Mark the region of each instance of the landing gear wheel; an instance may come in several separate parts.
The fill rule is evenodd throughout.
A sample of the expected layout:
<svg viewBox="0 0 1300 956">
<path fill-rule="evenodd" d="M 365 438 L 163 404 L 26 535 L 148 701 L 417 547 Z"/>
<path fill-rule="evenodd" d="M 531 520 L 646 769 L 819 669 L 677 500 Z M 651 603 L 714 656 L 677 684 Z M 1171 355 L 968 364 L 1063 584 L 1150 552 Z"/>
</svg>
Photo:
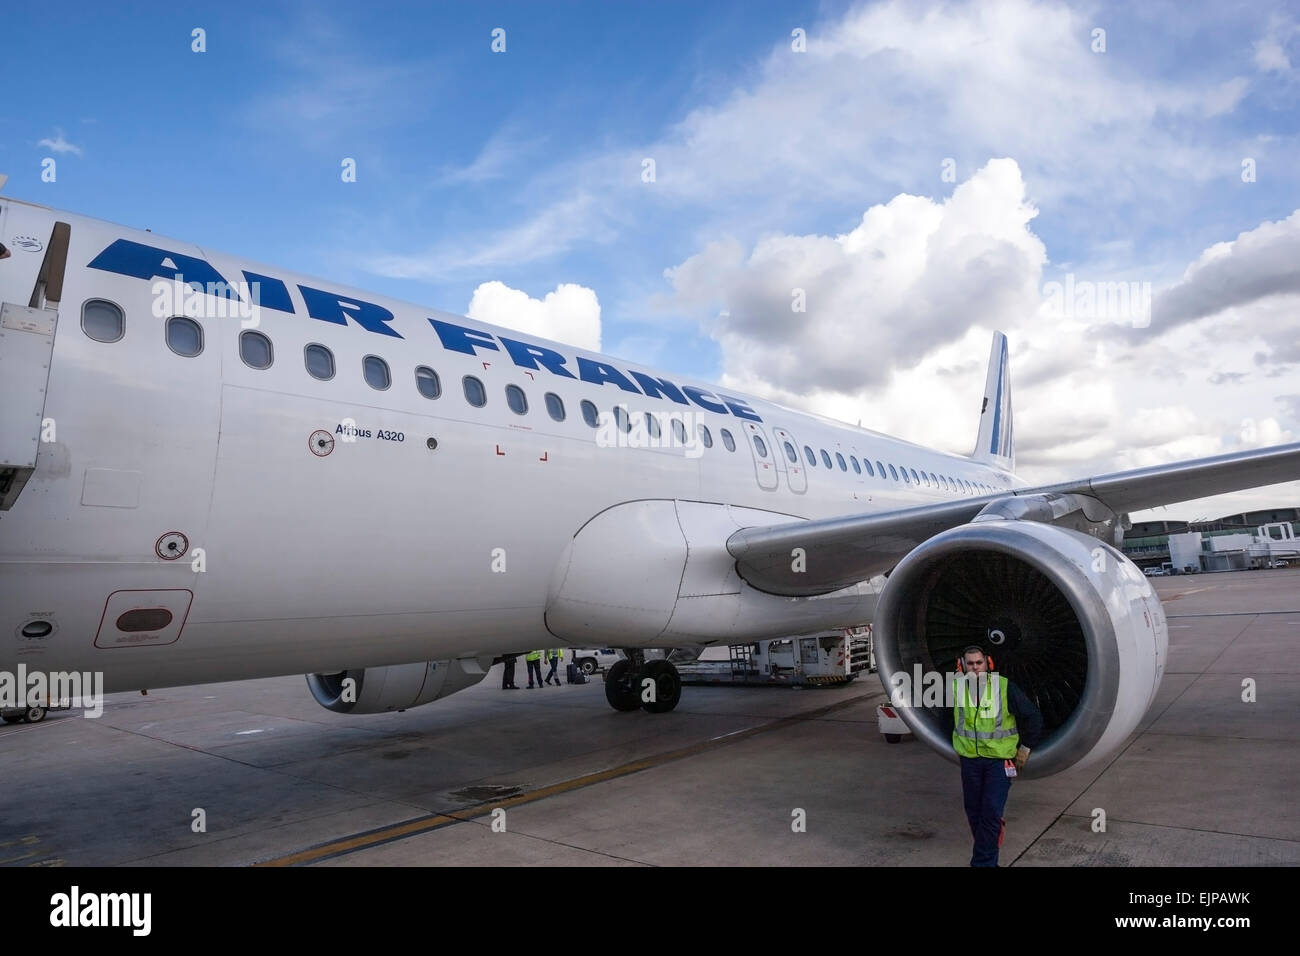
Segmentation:
<svg viewBox="0 0 1300 956">
<path fill-rule="evenodd" d="M 627 712 L 636 710 L 641 706 L 639 691 L 631 663 L 626 659 L 618 661 L 610 667 L 605 677 L 605 695 L 610 706 L 617 711 Z"/>
<path fill-rule="evenodd" d="M 586 675 L 590 676 L 595 673 L 597 666 L 595 659 L 591 658 L 583 658 L 578 662 L 578 666 Z"/>
<path fill-rule="evenodd" d="M 675 666 L 666 660 L 654 660 L 646 663 L 641 673 L 641 680 L 637 682 L 639 686 L 644 686 L 644 680 L 648 678 L 654 682 L 655 695 L 653 701 L 640 704 L 649 713 L 664 713 L 673 710 L 680 700 L 682 688 L 680 677 Z"/>
<path fill-rule="evenodd" d="M 23 719 L 30 723 L 34 723 L 42 721 L 46 715 L 46 708 L 37 706 L 39 707 L 29 707 L 26 712 Z"/>
</svg>

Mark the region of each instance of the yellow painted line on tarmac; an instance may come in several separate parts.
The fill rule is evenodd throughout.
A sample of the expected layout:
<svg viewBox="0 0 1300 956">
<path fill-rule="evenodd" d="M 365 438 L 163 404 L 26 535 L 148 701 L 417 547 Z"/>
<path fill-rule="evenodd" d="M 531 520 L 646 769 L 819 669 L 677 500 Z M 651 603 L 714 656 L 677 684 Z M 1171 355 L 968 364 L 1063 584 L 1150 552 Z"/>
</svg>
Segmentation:
<svg viewBox="0 0 1300 956">
<path fill-rule="evenodd" d="M 355 834 L 283 856 L 262 861 L 254 865 L 281 867 L 307 865 L 424 833 L 491 814 L 493 810 L 520 806 L 612 780 L 729 745 L 756 735 L 782 729 L 804 721 L 816 719 L 867 699 L 871 694 L 864 694 L 680 748 L 491 802 L 482 803 L 451 813 L 435 814 Z"/>
</svg>

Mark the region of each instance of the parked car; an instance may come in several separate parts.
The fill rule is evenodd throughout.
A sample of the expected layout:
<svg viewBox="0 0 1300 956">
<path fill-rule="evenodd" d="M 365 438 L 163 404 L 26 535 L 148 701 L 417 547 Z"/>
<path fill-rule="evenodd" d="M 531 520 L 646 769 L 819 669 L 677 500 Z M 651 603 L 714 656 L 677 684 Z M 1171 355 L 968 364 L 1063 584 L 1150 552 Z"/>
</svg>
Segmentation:
<svg viewBox="0 0 1300 956">
<path fill-rule="evenodd" d="M 614 648 L 606 648 L 604 649 L 569 649 L 572 656 L 571 660 L 575 663 L 588 675 L 592 675 L 598 670 L 605 671 L 617 661 L 622 658 L 622 654 Z"/>
<path fill-rule="evenodd" d="M 1284 568 L 1288 567 L 1288 561 L 1279 559 L 1271 562 L 1269 566 L 1272 568 Z"/>
</svg>

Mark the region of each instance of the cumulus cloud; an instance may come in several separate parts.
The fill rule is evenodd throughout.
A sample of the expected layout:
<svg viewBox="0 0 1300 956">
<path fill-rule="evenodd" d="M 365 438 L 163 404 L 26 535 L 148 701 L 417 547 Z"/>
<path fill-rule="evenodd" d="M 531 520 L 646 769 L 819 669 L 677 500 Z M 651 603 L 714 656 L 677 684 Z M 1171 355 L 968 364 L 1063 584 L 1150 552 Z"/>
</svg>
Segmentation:
<svg viewBox="0 0 1300 956">
<path fill-rule="evenodd" d="M 466 314 L 476 320 L 593 351 L 601 351 L 601 309 L 595 291 L 580 285 L 565 282 L 539 300 L 498 281 L 480 284 L 473 293 Z"/>
<path fill-rule="evenodd" d="M 1217 243 L 1204 251 L 1186 270 L 1181 281 L 1157 294 L 1152 305 L 1152 323 L 1159 330 L 1214 314 L 1229 308 L 1269 296 L 1300 294 L 1300 209 L 1284 220 L 1264 223 L 1252 230 L 1241 233 L 1234 241 Z"/>
<path fill-rule="evenodd" d="M 962 338 L 973 321 L 993 322 L 1039 308 L 1038 284 L 1046 250 L 1028 226 L 1037 212 L 1027 200 L 1018 165 L 1010 159 L 992 160 L 942 202 L 905 194 L 868 209 L 855 229 L 839 236 L 771 236 L 747 251 L 737 240 L 719 240 L 665 273 L 680 305 L 722 310 L 705 325 L 723 347 L 727 384 L 743 387 L 771 383 L 787 391 L 855 393 L 865 386 L 883 384 L 894 368 L 911 368 L 937 347 Z"/>
</svg>

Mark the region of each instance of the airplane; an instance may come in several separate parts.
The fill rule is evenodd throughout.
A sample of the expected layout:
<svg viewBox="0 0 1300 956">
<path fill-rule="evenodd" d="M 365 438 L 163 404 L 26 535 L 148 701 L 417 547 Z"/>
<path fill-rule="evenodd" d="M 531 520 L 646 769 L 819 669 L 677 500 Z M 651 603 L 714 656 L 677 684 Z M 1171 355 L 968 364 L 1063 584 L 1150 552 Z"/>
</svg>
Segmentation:
<svg viewBox="0 0 1300 956">
<path fill-rule="evenodd" d="M 501 656 L 546 646 L 619 646 L 627 656 L 606 675 L 605 696 L 615 710 L 671 711 L 682 686 L 671 659 L 647 657 L 646 649 L 737 644 L 872 622 L 880 676 L 947 670 L 963 646 L 980 643 L 1044 711 L 1044 738 L 1024 774 L 1039 777 L 1100 761 L 1117 750 L 1153 701 L 1166 663 L 1168 632 L 1162 607 L 1145 576 L 1119 550 L 1129 511 L 1300 478 L 1300 443 L 1035 486 L 1016 475 L 1007 338 L 995 332 L 973 454 L 953 455 L 632 362 L 254 263 L 151 233 L 0 196 L 0 231 L 11 254 L 0 262 L 0 628 L 0 668 L 102 673 L 106 692 L 301 674 L 321 706 L 348 714 L 378 713 L 423 705 L 477 683 Z M 917 738 L 955 760 L 935 706 L 899 708 Z"/>
</svg>

